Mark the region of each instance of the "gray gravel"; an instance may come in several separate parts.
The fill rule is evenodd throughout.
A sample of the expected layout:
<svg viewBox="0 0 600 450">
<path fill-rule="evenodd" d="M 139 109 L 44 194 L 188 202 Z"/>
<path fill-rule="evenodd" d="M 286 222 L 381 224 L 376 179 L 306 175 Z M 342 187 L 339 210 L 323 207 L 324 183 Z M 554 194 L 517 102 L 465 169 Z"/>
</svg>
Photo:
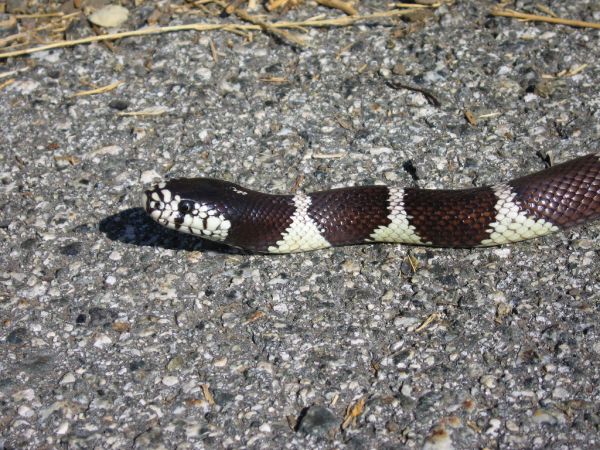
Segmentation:
<svg viewBox="0 0 600 450">
<path fill-rule="evenodd" d="M 345 185 L 380 183 L 441 187 L 483 185 L 544 168 L 545 164 L 600 150 L 600 31 L 493 18 L 486 14 L 493 2 L 462 2 L 439 8 L 427 22 L 375 23 L 330 30 L 309 30 L 310 48 L 300 49 L 257 32 L 251 41 L 225 32 L 169 34 L 63 49 L 0 62 L 0 73 L 15 71 L 15 82 L 1 91 L 0 215 L 0 447 L 9 448 L 457 448 L 597 448 L 600 444 L 600 329 L 600 224 L 590 224 L 558 235 L 501 248 L 474 250 L 425 249 L 391 245 L 358 246 L 287 256 L 249 255 L 163 230 L 146 218 L 139 206 L 143 186 L 167 176 L 214 176 L 272 192 L 289 192 L 299 180 L 306 191 Z M 598 1 L 546 2 L 560 16 L 600 22 Z M 75 92 L 119 81 L 124 84 L 110 93 L 72 98 Z M 292 20 L 330 11 L 309 5 L 284 16 Z M 128 26 L 140 26 L 153 2 L 148 1 L 131 15 Z M 439 105 L 418 91 L 392 87 L 394 82 L 432 91 Z M 152 116 L 119 115 L 159 107 L 164 114 Z M 515 8 L 537 12 L 534 1 L 518 1 Z M 381 6 L 375 1 L 359 3 L 363 14 Z M 479 118 L 475 127 L 465 120 L 465 109 Z M 210 39 L 219 53 L 216 63 L 211 56 Z M 171 24 L 198 19 L 173 16 Z"/>
</svg>

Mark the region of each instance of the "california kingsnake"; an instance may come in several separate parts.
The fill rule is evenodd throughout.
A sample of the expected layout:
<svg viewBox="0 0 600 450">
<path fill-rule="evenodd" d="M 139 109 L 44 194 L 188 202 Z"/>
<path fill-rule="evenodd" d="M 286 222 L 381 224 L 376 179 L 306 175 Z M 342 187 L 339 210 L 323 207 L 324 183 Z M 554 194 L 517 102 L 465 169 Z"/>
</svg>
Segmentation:
<svg viewBox="0 0 600 450">
<path fill-rule="evenodd" d="M 375 242 L 386 242 L 445 247 L 485 247 L 530 239 L 600 218 L 600 153 L 581 157 L 533 174 L 491 186 L 456 190 L 434 190 L 377 186 L 353 187 L 316 192 L 311 194 L 275 195 L 257 192 L 226 181 L 205 178 L 175 179 L 159 184 L 144 194 L 142 204 L 151 218 L 166 227 L 255 252 L 272 253 L 288 253 L 314 250 L 335 246 Z"/>
</svg>

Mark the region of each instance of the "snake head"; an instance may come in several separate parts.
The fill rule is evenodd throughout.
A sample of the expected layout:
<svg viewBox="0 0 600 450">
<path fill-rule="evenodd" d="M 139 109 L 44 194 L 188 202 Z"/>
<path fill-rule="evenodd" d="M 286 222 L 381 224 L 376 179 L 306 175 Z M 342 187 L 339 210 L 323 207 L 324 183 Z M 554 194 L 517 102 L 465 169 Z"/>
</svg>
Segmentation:
<svg viewBox="0 0 600 450">
<path fill-rule="evenodd" d="M 152 219 L 165 227 L 215 241 L 222 242 L 226 239 L 231 227 L 231 221 L 227 214 L 227 209 L 222 200 L 224 190 L 231 189 L 232 184 L 224 181 L 202 178 L 193 179 L 176 179 L 161 183 L 146 191 L 143 195 L 143 207 Z"/>
</svg>

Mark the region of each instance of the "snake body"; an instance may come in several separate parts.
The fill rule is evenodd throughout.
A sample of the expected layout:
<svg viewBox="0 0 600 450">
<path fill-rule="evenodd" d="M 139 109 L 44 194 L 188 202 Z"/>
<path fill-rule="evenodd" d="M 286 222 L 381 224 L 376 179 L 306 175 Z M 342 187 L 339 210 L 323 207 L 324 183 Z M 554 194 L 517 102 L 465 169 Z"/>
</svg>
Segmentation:
<svg viewBox="0 0 600 450">
<path fill-rule="evenodd" d="M 288 253 L 315 250 L 335 246 L 379 242 L 463 248 L 494 246 L 538 237 L 600 218 L 600 153 L 587 155 L 520 178 L 491 186 L 454 190 L 435 190 L 378 186 L 353 187 L 290 195 L 274 195 L 254 191 L 226 181 L 206 178 L 175 179 L 158 184 L 143 194 L 143 206 L 152 219 L 166 227 L 254 252 L 267 253 Z"/>
</svg>

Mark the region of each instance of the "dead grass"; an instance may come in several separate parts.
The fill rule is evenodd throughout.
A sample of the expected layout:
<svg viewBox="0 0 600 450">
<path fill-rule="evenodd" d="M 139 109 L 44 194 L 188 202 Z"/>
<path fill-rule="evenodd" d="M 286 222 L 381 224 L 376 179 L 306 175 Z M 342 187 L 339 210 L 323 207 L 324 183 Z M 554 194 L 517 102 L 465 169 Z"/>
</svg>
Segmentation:
<svg viewBox="0 0 600 450">
<path fill-rule="evenodd" d="M 74 11 L 64 12 L 60 10 L 60 2 L 53 6 L 45 3 L 45 10 L 28 14 L 14 14 L 0 22 L 0 30 L 17 30 L 13 33 L 0 39 L 0 59 L 25 55 L 57 48 L 64 48 L 98 42 L 108 43 L 124 38 L 187 31 L 205 32 L 224 31 L 241 35 L 250 41 L 254 32 L 266 33 L 294 46 L 311 46 L 310 42 L 303 36 L 310 28 L 341 27 L 367 22 L 392 22 L 402 16 L 410 16 L 425 8 L 434 9 L 445 3 L 451 4 L 453 0 L 427 1 L 417 1 L 413 3 L 386 3 L 389 9 L 366 13 L 358 10 L 359 3 L 351 0 L 315 0 L 320 5 L 328 8 L 333 12 L 344 14 L 331 17 L 322 15 L 299 21 L 287 21 L 280 18 L 289 10 L 314 8 L 314 4 L 300 0 L 268 0 L 262 14 L 255 13 L 262 8 L 262 3 L 255 0 L 189 0 L 183 4 L 172 5 L 168 3 L 161 9 L 157 8 L 147 20 L 147 27 L 135 30 L 107 33 L 97 27 L 89 26 L 89 31 L 95 35 L 78 39 L 66 39 L 67 30 L 78 21 L 87 26 L 84 14 L 83 2 L 73 2 L 80 7 Z M 543 22 L 578 27 L 600 29 L 600 23 L 588 22 L 557 17 L 553 11 L 542 8 L 543 16 L 511 10 L 499 5 L 490 11 L 490 15 L 506 17 L 527 21 Z M 158 26 L 178 17 L 201 17 L 202 21 L 181 25 Z M 214 50 L 212 56 L 215 60 L 219 57 Z"/>
<path fill-rule="evenodd" d="M 163 11 L 157 10 L 149 17 L 147 27 L 135 30 L 107 33 L 97 27 L 90 27 L 90 31 L 97 34 L 79 39 L 66 39 L 66 31 L 77 21 L 84 20 L 83 11 L 76 11 L 67 14 L 59 11 L 34 14 L 22 14 L 10 16 L 9 20 L 0 23 L 0 28 L 8 29 L 17 28 L 18 32 L 0 39 L 0 59 L 19 56 L 52 49 L 69 47 L 97 42 L 110 42 L 124 38 L 187 31 L 205 32 L 222 31 L 240 34 L 251 41 L 253 32 L 262 32 L 275 36 L 282 41 L 295 46 L 307 46 L 311 44 L 302 36 L 311 28 L 337 27 L 350 26 L 363 22 L 388 22 L 422 9 L 424 5 L 414 4 L 395 4 L 392 9 L 359 14 L 352 2 L 345 0 L 318 0 L 319 4 L 344 14 L 333 17 L 320 15 L 305 20 L 291 21 L 279 19 L 284 12 L 292 8 L 309 8 L 306 3 L 300 0 L 275 0 L 267 3 L 265 14 L 254 14 L 252 10 L 260 8 L 255 1 L 196 0 L 180 5 L 168 5 Z M 158 26 L 162 19 L 167 23 L 173 16 L 202 17 L 202 21 L 182 25 Z M 437 3 L 426 7 L 437 8 L 441 3 Z"/>
</svg>

